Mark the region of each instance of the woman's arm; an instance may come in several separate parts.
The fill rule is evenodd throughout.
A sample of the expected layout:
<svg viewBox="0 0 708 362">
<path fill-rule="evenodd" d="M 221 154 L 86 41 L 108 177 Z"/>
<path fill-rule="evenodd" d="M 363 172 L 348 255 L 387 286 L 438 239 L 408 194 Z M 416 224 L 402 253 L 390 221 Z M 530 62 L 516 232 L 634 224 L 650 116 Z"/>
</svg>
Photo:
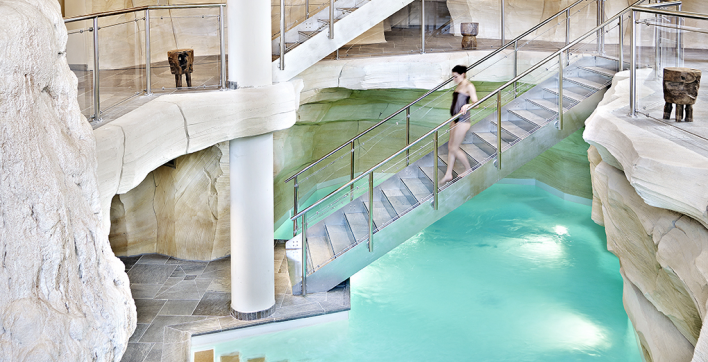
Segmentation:
<svg viewBox="0 0 708 362">
<path fill-rule="evenodd" d="M 476 94 L 476 89 L 472 83 L 468 81 L 467 89 L 469 96 L 470 94 L 470 99 L 468 104 L 462 106 L 462 111 L 467 112 L 471 107 L 472 109 L 472 105 L 478 101 L 478 98 Z"/>
</svg>

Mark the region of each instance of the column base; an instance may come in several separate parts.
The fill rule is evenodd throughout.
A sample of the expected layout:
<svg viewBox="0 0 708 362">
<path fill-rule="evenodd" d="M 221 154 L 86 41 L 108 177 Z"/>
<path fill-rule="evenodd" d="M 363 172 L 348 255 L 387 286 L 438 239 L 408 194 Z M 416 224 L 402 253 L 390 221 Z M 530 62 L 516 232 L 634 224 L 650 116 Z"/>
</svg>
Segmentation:
<svg viewBox="0 0 708 362">
<path fill-rule="evenodd" d="M 239 312 L 231 308 L 231 315 L 235 318 L 241 320 L 249 321 L 251 320 L 255 320 L 267 317 L 273 314 L 275 310 L 275 304 L 267 309 L 261 311 L 244 313 L 245 312 Z"/>
</svg>

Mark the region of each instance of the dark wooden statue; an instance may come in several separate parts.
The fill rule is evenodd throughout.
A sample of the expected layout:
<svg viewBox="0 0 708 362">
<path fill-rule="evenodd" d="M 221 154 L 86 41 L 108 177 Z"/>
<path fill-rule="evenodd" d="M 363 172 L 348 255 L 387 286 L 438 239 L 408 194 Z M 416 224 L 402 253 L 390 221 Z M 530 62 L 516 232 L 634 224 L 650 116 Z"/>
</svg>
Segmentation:
<svg viewBox="0 0 708 362">
<path fill-rule="evenodd" d="M 170 65 L 171 73 L 175 75 L 176 88 L 182 87 L 182 74 L 186 75 L 187 86 L 191 88 L 191 74 L 193 71 L 194 54 L 193 49 L 179 49 L 168 51 L 168 61 Z"/>
<path fill-rule="evenodd" d="M 463 36 L 461 45 L 463 49 L 477 49 L 477 41 L 476 36 L 478 35 L 479 25 L 478 23 L 461 23 L 461 32 Z"/>
<path fill-rule="evenodd" d="M 676 122 L 682 121 L 684 114 L 684 106 L 685 108 L 685 122 L 693 122 L 693 106 L 696 102 L 701 78 L 701 71 L 696 69 L 677 67 L 668 67 L 664 69 L 663 78 L 663 90 L 665 103 L 663 119 L 670 119 L 673 104 L 677 104 L 675 116 Z"/>
</svg>

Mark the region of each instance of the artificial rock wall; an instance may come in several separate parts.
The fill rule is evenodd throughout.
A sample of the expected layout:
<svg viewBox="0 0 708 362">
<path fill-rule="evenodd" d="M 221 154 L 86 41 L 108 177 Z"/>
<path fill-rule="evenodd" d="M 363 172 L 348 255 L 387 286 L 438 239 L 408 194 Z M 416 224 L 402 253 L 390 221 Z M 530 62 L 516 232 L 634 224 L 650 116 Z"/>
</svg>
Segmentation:
<svg viewBox="0 0 708 362">
<path fill-rule="evenodd" d="M 91 127 L 81 114 L 77 101 L 77 80 L 68 67 L 65 50 L 67 35 L 61 16 L 59 3 L 52 0 L 1 0 L 0 5 L 3 20 L 0 24 L 0 49 L 4 49 L 0 62 L 0 177 L 0 320 L 0 361 L 119 361 L 136 326 L 136 313 L 123 265 L 114 255 L 102 230 L 97 174 L 96 146 Z"/>
<path fill-rule="evenodd" d="M 643 118 L 634 119 L 627 116 L 629 80 L 627 70 L 615 76 L 612 87 L 591 117 L 586 121 L 585 140 L 593 146 L 588 150 L 593 192 L 592 219 L 606 228 L 608 249 L 619 257 L 624 284 L 623 299 L 626 311 L 636 330 L 645 360 L 649 362 L 667 362 L 708 361 L 708 330 L 704 329 L 708 299 L 708 194 L 705 181 L 708 177 L 708 159 L 703 152 L 697 152 L 695 145 L 674 139 L 669 126 L 660 126 L 653 121 Z M 638 76 L 640 93 L 651 98 L 659 96 L 642 81 L 652 78 L 648 70 L 640 70 Z M 696 123 L 690 126 L 703 127 L 698 118 Z"/>
</svg>

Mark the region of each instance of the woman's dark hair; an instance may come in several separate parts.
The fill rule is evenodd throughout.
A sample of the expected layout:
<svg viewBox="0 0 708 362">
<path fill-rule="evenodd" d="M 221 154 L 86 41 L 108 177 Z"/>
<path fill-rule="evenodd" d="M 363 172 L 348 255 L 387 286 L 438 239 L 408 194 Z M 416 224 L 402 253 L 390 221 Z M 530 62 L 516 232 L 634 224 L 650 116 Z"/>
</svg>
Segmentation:
<svg viewBox="0 0 708 362">
<path fill-rule="evenodd" d="M 457 65 L 452 68 L 452 72 L 463 75 L 467 72 L 467 67 L 463 65 Z"/>
</svg>

